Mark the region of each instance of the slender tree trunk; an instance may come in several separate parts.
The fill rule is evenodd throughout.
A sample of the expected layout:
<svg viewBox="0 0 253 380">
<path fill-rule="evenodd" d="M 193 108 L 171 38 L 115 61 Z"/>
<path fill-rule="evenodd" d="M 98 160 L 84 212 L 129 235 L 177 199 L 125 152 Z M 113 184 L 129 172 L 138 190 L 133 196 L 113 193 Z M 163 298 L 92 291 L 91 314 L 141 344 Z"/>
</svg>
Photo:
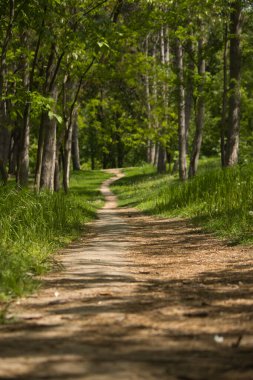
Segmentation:
<svg viewBox="0 0 253 380">
<path fill-rule="evenodd" d="M 19 163 L 18 178 L 17 182 L 19 186 L 23 187 L 28 185 L 29 173 L 29 157 L 30 135 L 30 104 L 26 104 L 24 113 L 23 126 L 23 127 L 20 144 L 21 143 L 19 158 Z"/>
<path fill-rule="evenodd" d="M 60 172 L 59 157 L 60 155 L 58 151 L 57 150 L 55 160 L 55 164 L 54 181 L 54 191 L 56 192 L 60 191 Z"/>
<path fill-rule="evenodd" d="M 156 166 L 158 165 L 158 160 L 159 144 L 157 140 L 157 136 L 159 133 L 159 122 L 158 117 L 156 112 L 156 108 L 158 103 L 158 85 L 157 74 L 156 70 L 153 77 L 152 90 L 152 101 L 154 105 L 153 108 L 153 114 L 152 121 L 154 132 L 156 139 L 155 143 L 151 144 L 151 156 L 153 165 Z M 157 58 L 157 41 L 155 41 L 153 45 L 153 50 L 152 55 L 154 60 L 158 59 Z"/>
<path fill-rule="evenodd" d="M 18 127 L 16 127 L 12 133 L 11 135 L 11 139 L 9 157 L 9 174 L 14 175 L 16 175 L 17 171 L 18 163 L 19 141 L 20 137 L 20 132 Z"/>
<path fill-rule="evenodd" d="M 30 137 L 30 120 L 31 106 L 30 99 L 27 99 L 24 109 L 23 116 L 23 122 L 20 141 L 19 150 L 17 181 L 18 185 L 23 186 L 28 186 L 29 168 L 29 159 Z M 33 90 L 33 86 L 35 69 L 38 59 L 41 41 L 41 32 L 39 35 L 37 43 L 31 68 L 31 71 L 29 68 L 28 57 L 26 56 L 23 57 L 23 67 L 24 75 L 23 84 L 25 89 L 30 92 Z M 26 31 L 22 37 L 22 43 L 26 48 L 28 37 Z M 42 21 L 41 30 L 44 26 L 44 17 Z M 44 15 L 46 14 L 47 6 L 44 9 Z"/>
<path fill-rule="evenodd" d="M 151 136 L 152 132 L 152 112 L 150 98 L 151 100 L 150 91 L 150 82 L 149 73 L 147 72 L 145 76 L 145 82 L 146 102 L 147 117 L 148 127 L 148 132 Z M 154 152 L 153 154 L 154 148 L 154 142 L 153 142 L 151 137 L 149 135 L 147 143 L 147 162 L 151 164 L 153 164 L 154 163 L 153 158 Z M 149 36 L 147 36 L 145 42 L 145 50 L 146 56 L 148 59 L 149 51 Z"/>
<path fill-rule="evenodd" d="M 40 189 L 41 171 L 42 165 L 42 161 L 44 145 L 44 133 L 46 125 L 47 116 L 46 112 L 42 112 L 40 125 L 39 130 L 38 142 L 37 155 L 36 163 L 35 178 L 35 191 L 38 193 Z"/>
<path fill-rule="evenodd" d="M 4 185 L 5 184 L 6 184 L 8 180 L 8 172 L 6 168 L 6 166 L 8 162 L 9 155 L 10 139 L 11 138 L 9 130 L 6 128 L 2 127 L 0 130 L 0 174 Z"/>
<path fill-rule="evenodd" d="M 9 154 L 10 140 L 11 136 L 9 130 L 5 126 L 7 119 L 7 104 L 6 100 L 2 100 L 3 97 L 7 96 L 7 79 L 6 81 L 7 67 L 6 60 L 9 44 L 12 38 L 13 24 L 15 13 L 15 0 L 9 0 L 9 19 L 5 34 L 1 48 L 0 67 L 0 123 L 0 174 L 2 178 L 3 183 L 6 184 L 8 179 L 8 172 L 6 167 L 8 162 Z"/>
<path fill-rule="evenodd" d="M 204 123 L 205 106 L 204 91 L 205 74 L 206 70 L 206 64 L 203 49 L 204 45 L 204 41 L 202 37 L 198 43 L 198 71 L 199 79 L 200 83 L 198 87 L 198 98 L 196 104 L 196 127 L 193 145 L 190 163 L 189 172 L 189 177 L 195 176 L 196 172 L 197 172 L 198 164 L 200 153 L 202 143 L 202 139 Z"/>
<path fill-rule="evenodd" d="M 184 75 L 183 52 L 183 48 L 180 40 L 177 38 L 176 45 L 176 61 L 177 65 L 178 87 L 178 126 L 179 148 L 179 176 L 181 180 L 187 180 L 187 164 L 186 160 L 187 148 L 186 134 L 185 111 L 185 98 Z"/>
<path fill-rule="evenodd" d="M 226 154 L 225 143 L 225 139 L 227 128 L 227 116 L 228 94 L 228 77 L 227 72 L 228 64 L 227 60 L 228 60 L 227 54 L 228 50 L 228 27 L 226 23 L 225 27 L 224 36 L 224 41 L 223 62 L 223 87 L 222 108 L 222 113 L 221 124 L 220 139 L 221 159 L 221 163 L 222 167 L 224 167 L 226 163 Z"/>
<path fill-rule="evenodd" d="M 29 157 L 30 135 L 30 102 L 26 100 L 23 116 L 21 131 L 19 150 L 19 158 L 17 178 L 17 184 L 22 187 L 26 186 L 28 185 L 29 169 Z M 21 57 L 23 76 L 23 85 L 26 91 L 30 91 L 30 80 L 29 69 L 28 58 L 25 54 Z M 27 34 L 28 33 L 24 32 L 21 37 L 21 43 L 25 46 L 27 46 Z"/>
<path fill-rule="evenodd" d="M 227 139 L 226 154 L 226 166 L 232 166 L 238 163 L 239 147 L 240 116 L 240 93 L 241 71 L 241 55 L 240 40 L 242 28 L 242 0 L 236 0 L 231 4 L 230 27 L 230 69 L 229 104 L 228 127 Z"/>
<path fill-rule="evenodd" d="M 76 119 L 73 125 L 73 129 L 72 144 L 72 156 L 73 170 L 79 171 L 80 169 L 80 156 L 79 145 L 78 126 L 77 120 Z"/>
<path fill-rule="evenodd" d="M 55 165 L 56 155 L 56 136 L 57 122 L 55 118 L 51 120 L 47 114 L 45 120 L 44 143 L 41 170 L 40 189 L 45 189 L 53 192 L 54 188 Z"/>
<path fill-rule="evenodd" d="M 169 63 L 169 48 L 168 41 L 165 40 L 168 39 L 168 32 L 166 28 L 162 26 L 160 31 L 161 57 L 161 62 L 164 67 L 165 70 L 167 70 L 167 66 Z M 158 148 L 158 156 L 157 167 L 158 173 L 165 173 L 166 171 L 166 147 L 163 142 L 160 141 Z M 166 82 L 165 81 L 162 85 L 162 97 L 164 109 L 164 122 L 166 126 L 168 122 L 168 87 Z M 160 127 L 160 137 L 164 136 L 165 131 L 165 127 Z"/>
<path fill-rule="evenodd" d="M 73 125 L 76 121 L 77 117 L 77 109 L 73 110 L 73 114 L 68 121 L 68 125 L 66 129 L 64 144 L 64 155 L 63 176 L 63 188 L 66 194 L 68 192 L 69 188 L 70 171 L 71 157 L 72 136 L 73 130 Z"/>
<path fill-rule="evenodd" d="M 187 148 L 187 152 L 188 150 L 188 140 L 190 125 L 191 118 L 192 114 L 193 102 L 194 80 L 194 71 L 195 67 L 194 62 L 194 53 L 193 44 L 191 40 L 190 39 L 187 45 L 187 51 L 189 56 L 188 71 L 187 79 L 186 84 L 185 106 L 185 116 L 186 132 Z"/>
<path fill-rule="evenodd" d="M 160 143 L 158 147 L 158 151 L 157 168 L 157 172 L 161 174 L 166 172 L 166 148 Z"/>
</svg>

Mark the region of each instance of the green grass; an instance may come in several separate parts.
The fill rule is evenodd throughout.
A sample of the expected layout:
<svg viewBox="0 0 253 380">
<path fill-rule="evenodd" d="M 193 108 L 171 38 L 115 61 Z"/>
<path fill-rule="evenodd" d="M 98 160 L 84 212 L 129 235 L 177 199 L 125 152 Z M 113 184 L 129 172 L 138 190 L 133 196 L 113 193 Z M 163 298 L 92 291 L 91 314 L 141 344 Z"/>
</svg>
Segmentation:
<svg viewBox="0 0 253 380">
<path fill-rule="evenodd" d="M 81 171 L 73 174 L 71 180 L 71 187 L 68 196 L 62 193 L 56 194 L 42 193 L 37 195 L 28 190 L 17 191 L 13 184 L 0 188 L 0 300 L 6 300 L 32 291 L 38 284 L 35 277 L 49 270 L 54 262 L 52 252 L 69 242 L 80 234 L 84 224 L 95 217 L 97 208 L 102 206 L 103 201 L 99 191 L 99 187 L 102 181 L 111 176 L 99 171 Z"/>
<path fill-rule="evenodd" d="M 231 243 L 253 242 L 253 165 L 239 166 L 223 170 L 216 167 L 216 165 L 212 165 L 212 170 L 202 168 L 199 174 L 194 178 L 183 183 L 174 177 L 169 175 L 160 175 L 156 174 L 153 168 L 147 167 L 126 169 L 126 177 L 116 183 L 113 188 L 115 192 L 119 197 L 121 206 L 135 206 L 146 213 L 166 217 L 183 217 L 190 218 L 195 222 L 209 230 L 214 232 L 219 236 L 229 239 Z"/>
</svg>

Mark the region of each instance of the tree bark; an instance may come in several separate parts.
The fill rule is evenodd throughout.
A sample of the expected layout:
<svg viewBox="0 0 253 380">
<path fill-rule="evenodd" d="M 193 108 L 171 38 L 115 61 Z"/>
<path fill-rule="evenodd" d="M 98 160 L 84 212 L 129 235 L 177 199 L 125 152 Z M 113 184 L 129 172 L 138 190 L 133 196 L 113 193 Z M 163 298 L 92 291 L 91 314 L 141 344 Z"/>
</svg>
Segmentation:
<svg viewBox="0 0 253 380">
<path fill-rule="evenodd" d="M 79 171 L 81 167 L 80 164 L 80 158 L 79 143 L 78 124 L 76 119 L 73 125 L 72 145 L 72 156 L 73 170 Z"/>
<path fill-rule="evenodd" d="M 56 157 L 56 133 L 57 123 L 56 118 L 50 119 L 48 115 L 45 115 L 45 121 L 44 128 L 45 126 L 44 135 L 44 143 L 42 159 L 41 172 L 40 185 L 40 189 L 44 189 L 53 192 L 54 190 L 55 163 Z"/>
<path fill-rule="evenodd" d="M 188 73 L 186 83 L 185 107 L 185 116 L 186 132 L 187 148 L 187 152 L 188 150 L 188 140 L 190 125 L 191 118 L 192 114 L 193 102 L 194 80 L 194 71 L 195 67 L 194 62 L 194 53 L 193 44 L 191 40 L 189 40 L 189 41 L 186 48 L 189 56 L 188 71 Z"/>
<path fill-rule="evenodd" d="M 42 114 L 39 132 L 38 145 L 35 181 L 35 188 L 37 192 L 41 189 L 52 191 L 54 190 L 54 180 L 55 162 L 57 151 L 56 131 L 57 127 L 57 122 L 55 118 L 50 119 L 48 113 L 44 111 Z M 56 44 L 52 42 L 46 72 L 46 78 L 44 86 L 44 94 L 54 99 L 54 103 L 56 104 L 58 96 L 58 90 L 56 80 L 63 56 L 64 56 L 64 50 L 56 61 Z"/>
<path fill-rule="evenodd" d="M 24 109 L 23 116 L 23 123 L 20 141 L 19 150 L 17 181 L 18 185 L 23 186 L 28 186 L 29 168 L 29 159 L 30 137 L 30 120 L 31 106 L 30 99 L 27 99 Z M 35 70 L 38 60 L 41 41 L 42 32 L 40 32 L 38 38 L 31 68 L 29 71 L 28 57 L 24 56 L 23 61 L 23 66 L 24 75 L 23 84 L 25 89 L 30 92 L 33 90 L 33 86 Z M 22 42 L 26 48 L 27 42 L 28 37 L 26 31 L 22 37 Z M 41 29 L 42 31 L 44 26 L 45 20 L 45 16 L 42 21 Z M 44 17 L 48 8 L 44 7 Z"/>
<path fill-rule="evenodd" d="M 228 27 L 226 23 L 224 33 L 224 40 L 223 61 L 223 86 L 222 107 L 222 115 L 221 122 L 220 139 L 221 159 L 221 163 L 222 167 L 224 167 L 226 163 L 226 157 L 225 138 L 227 130 L 227 116 L 228 94 L 228 77 L 227 73 L 228 63 L 228 59 L 227 55 L 228 49 Z"/>
<path fill-rule="evenodd" d="M 18 161 L 19 145 L 20 135 L 20 131 L 18 127 L 16 127 L 13 131 L 11 135 L 10 149 L 9 154 L 9 174 L 14 175 L 18 174 L 17 173 Z"/>
<path fill-rule="evenodd" d="M 74 111 L 73 109 L 73 114 L 68 121 L 68 123 L 65 134 L 64 145 L 64 153 L 63 174 L 63 188 L 66 194 L 68 192 L 69 186 L 70 173 L 71 155 L 72 140 L 73 126 L 76 121 L 77 117 L 77 109 L 75 109 Z"/>
<path fill-rule="evenodd" d="M 24 187 L 28 185 L 29 173 L 29 157 L 30 135 L 30 110 L 31 106 L 29 101 L 26 101 L 24 109 L 21 132 L 19 150 L 19 157 L 17 178 L 17 182 L 18 186 Z M 23 82 L 23 86 L 26 91 L 32 90 L 30 88 L 30 80 L 28 59 L 24 54 L 22 58 Z M 23 32 L 22 38 L 22 42 L 26 47 L 27 43 L 27 34 Z"/>
<path fill-rule="evenodd" d="M 152 127 L 151 111 L 150 94 L 150 82 L 149 75 L 148 71 L 145 75 L 145 83 L 146 103 L 146 110 L 147 114 L 148 130 L 149 134 L 150 134 Z M 152 140 L 149 135 L 147 143 L 147 162 L 151 164 L 153 163 L 152 158 L 152 152 L 154 145 L 153 141 Z M 149 52 L 149 36 L 147 36 L 145 42 L 145 53 L 147 58 L 148 58 Z"/>
<path fill-rule="evenodd" d="M 38 142 L 37 155 L 36 163 L 35 178 L 35 184 L 34 182 L 35 191 L 38 193 L 40 189 L 41 170 L 42 166 L 42 162 L 44 143 L 44 134 L 46 121 L 47 117 L 47 113 L 44 111 L 43 110 L 41 117 L 40 125 L 39 130 Z"/>
<path fill-rule="evenodd" d="M 182 42 L 178 39 L 176 41 L 176 62 L 177 66 L 178 88 L 178 129 L 179 151 L 179 178 L 183 181 L 187 179 L 187 164 L 186 160 L 187 148 L 186 132 L 185 113 L 185 96 L 184 75 L 183 52 Z"/>
<path fill-rule="evenodd" d="M 227 139 L 226 154 L 226 166 L 232 166 L 238 163 L 239 149 L 240 116 L 240 100 L 241 98 L 240 93 L 241 71 L 241 53 L 240 40 L 242 29 L 242 0 L 236 0 L 231 4 L 230 25 L 230 67 L 229 104 L 228 127 Z"/>
<path fill-rule="evenodd" d="M 0 129 L 0 174 L 4 185 L 7 183 L 8 179 L 8 172 L 6 166 L 8 162 L 9 155 L 10 139 L 10 133 L 8 129 L 3 127 L 1 128 Z"/>
<path fill-rule="evenodd" d="M 197 171 L 200 153 L 202 142 L 203 131 L 204 125 L 205 103 L 204 92 L 204 85 L 205 79 L 206 65 L 203 48 L 204 48 L 204 41 L 201 37 L 198 43 L 198 72 L 200 84 L 198 86 L 198 97 L 196 103 L 196 127 L 193 145 L 190 163 L 189 170 L 189 177 L 194 177 Z"/>
<path fill-rule="evenodd" d="M 166 64 L 167 66 L 169 62 L 169 50 L 167 40 L 165 39 L 169 37 L 165 34 L 167 34 L 167 30 L 162 25 L 160 32 L 160 40 L 161 58 L 161 62 L 164 67 L 165 70 L 167 70 Z M 166 147 L 162 141 L 160 141 L 158 147 L 158 149 L 157 171 L 161 174 L 166 172 Z M 163 122 L 164 120 L 165 125 L 167 125 L 168 121 L 167 108 L 168 110 L 168 87 L 166 82 L 163 82 L 162 87 L 162 98 L 164 109 Z M 161 138 L 164 135 L 165 129 L 164 127 L 160 127 L 160 129 L 159 134 Z"/>
<path fill-rule="evenodd" d="M 9 44 L 12 38 L 13 24 L 15 13 L 15 0 L 9 0 L 9 21 L 7 26 L 5 35 L 3 41 L 1 52 L 0 63 L 0 116 L 0 174 L 2 178 L 3 183 L 6 184 L 8 179 L 8 172 L 6 166 L 8 162 L 10 142 L 10 132 L 5 126 L 7 118 L 7 104 L 6 100 L 2 100 L 3 97 L 7 95 L 7 86 L 6 75 L 7 73 L 6 60 Z"/>
</svg>

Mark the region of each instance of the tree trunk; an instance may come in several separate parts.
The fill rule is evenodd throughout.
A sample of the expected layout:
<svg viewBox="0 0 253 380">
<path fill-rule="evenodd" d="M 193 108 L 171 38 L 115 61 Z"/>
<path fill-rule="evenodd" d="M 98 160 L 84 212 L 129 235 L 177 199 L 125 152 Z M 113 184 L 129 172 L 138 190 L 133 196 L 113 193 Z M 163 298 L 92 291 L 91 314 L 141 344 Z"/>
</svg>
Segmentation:
<svg viewBox="0 0 253 380">
<path fill-rule="evenodd" d="M 40 189 L 45 189 L 53 192 L 54 188 L 55 165 L 56 155 L 56 133 L 57 123 L 56 119 L 50 119 L 48 115 L 46 115 L 45 118 L 44 145 L 43 150 L 41 170 Z"/>
<path fill-rule="evenodd" d="M 41 122 L 39 132 L 38 145 L 35 180 L 35 188 L 37 192 L 41 189 L 46 189 L 53 192 L 54 186 L 54 180 L 55 162 L 57 151 L 56 131 L 57 127 L 57 123 L 56 118 L 50 119 L 47 112 L 42 112 Z M 57 62 L 55 61 L 56 55 L 56 44 L 52 42 L 46 71 L 46 79 L 44 85 L 44 94 L 52 98 L 56 105 L 58 96 L 58 91 L 56 82 L 57 74 L 59 70 L 62 59 L 64 55 L 64 51 L 58 58 Z"/>
<path fill-rule="evenodd" d="M 34 187 L 35 185 L 35 191 L 38 193 L 40 189 L 41 174 L 42 162 L 43 153 L 44 145 L 44 134 L 46 121 L 48 116 L 47 116 L 46 112 L 42 112 L 40 125 L 39 130 L 38 142 L 37 155 L 36 163 L 35 178 L 35 182 Z"/>
<path fill-rule="evenodd" d="M 204 123 L 205 106 L 204 91 L 204 86 L 206 66 L 203 49 L 204 41 L 202 37 L 198 43 L 198 72 L 200 84 L 198 86 L 198 98 L 196 104 L 196 127 L 193 145 L 190 163 L 189 172 L 189 177 L 195 176 L 196 172 L 197 172 L 198 164 L 200 153 L 202 143 L 202 139 Z"/>
<path fill-rule="evenodd" d="M 181 180 L 187 180 L 187 164 L 186 160 L 187 148 L 186 134 L 185 111 L 185 98 L 184 75 L 183 52 L 183 48 L 180 40 L 177 38 L 176 45 L 176 62 L 177 66 L 178 86 L 178 126 L 179 148 L 179 176 Z"/>
<path fill-rule="evenodd" d="M 6 128 L 2 127 L 1 129 L 0 127 L 0 174 L 4 185 L 5 184 L 6 184 L 8 180 L 8 172 L 6 167 L 8 162 L 9 154 L 10 142 L 10 138 L 11 138 L 9 130 Z"/>
<path fill-rule="evenodd" d="M 7 104 L 6 100 L 2 100 L 7 94 L 7 80 L 6 82 L 7 67 L 6 60 L 9 44 L 12 38 L 13 24 L 15 13 L 15 0 L 9 0 L 9 19 L 5 35 L 3 39 L 3 43 L 1 47 L 0 68 L 0 131 L 0 174 L 2 178 L 4 184 L 6 184 L 8 179 L 8 172 L 6 166 L 8 162 L 9 155 L 10 141 L 10 132 L 5 126 L 7 118 Z"/>
<path fill-rule="evenodd" d="M 185 116 L 186 132 L 187 148 L 187 152 L 188 150 L 188 140 L 190 125 L 191 118 L 193 105 L 193 101 L 194 81 L 194 71 L 195 67 L 194 62 L 194 53 L 193 44 L 191 40 L 190 39 L 187 45 L 187 51 L 189 56 L 188 71 L 187 79 L 186 84 L 185 106 Z"/>
<path fill-rule="evenodd" d="M 70 171 L 71 157 L 72 136 L 73 130 L 73 125 L 76 121 L 77 117 L 77 109 L 73 110 L 73 115 L 70 115 L 70 119 L 68 120 L 68 124 L 66 130 L 64 142 L 64 154 L 63 175 L 63 188 L 66 194 L 68 192 L 69 188 Z"/>
<path fill-rule="evenodd" d="M 160 45 L 161 51 L 160 50 L 161 56 L 161 62 L 164 67 L 165 71 L 167 69 L 166 65 L 168 65 L 169 61 L 169 46 L 166 40 L 167 39 L 168 39 L 167 33 L 168 34 L 166 29 L 162 26 L 160 32 L 160 41 L 161 47 Z M 166 172 L 166 147 L 162 141 L 160 141 L 158 147 L 158 152 L 157 169 L 158 173 L 162 173 L 161 174 Z M 162 98 L 164 109 L 163 121 L 166 126 L 168 122 L 168 87 L 166 82 L 163 82 L 162 87 Z M 165 132 L 165 128 L 164 127 L 160 127 L 160 129 L 159 134 L 161 138 L 163 136 Z"/>
<path fill-rule="evenodd" d="M 20 131 L 18 127 L 16 127 L 12 133 L 11 135 L 11 139 L 9 157 L 9 174 L 14 175 L 18 174 L 17 173 L 18 161 L 19 143 L 20 135 Z"/>
<path fill-rule="evenodd" d="M 60 156 L 58 152 L 56 154 L 55 160 L 55 164 L 54 181 L 54 191 L 56 192 L 60 191 L 60 173 L 59 156 Z"/>
<path fill-rule="evenodd" d="M 117 166 L 118 168 L 122 168 L 124 163 L 124 157 L 125 153 L 124 148 L 124 143 L 122 142 L 120 130 L 120 126 L 118 121 L 119 119 L 119 114 L 117 118 L 116 116 L 116 123 L 115 121 L 116 127 L 116 132 L 115 136 L 116 142 L 116 146 L 117 162 Z"/>
<path fill-rule="evenodd" d="M 17 181 L 18 185 L 22 187 L 28 185 L 29 171 L 29 159 L 30 137 L 30 120 L 31 106 L 30 99 L 27 99 L 24 109 L 23 116 L 23 122 L 20 140 L 19 151 Z M 29 67 L 28 58 L 25 54 L 22 59 L 23 63 L 23 84 L 25 89 L 29 92 L 33 91 L 33 86 L 35 69 L 38 59 L 41 41 L 41 32 L 38 38 L 35 51 L 31 69 L 30 71 Z M 27 46 L 28 35 L 25 31 L 22 36 L 21 42 L 26 48 Z M 42 29 L 44 25 L 44 18 L 42 24 Z M 44 11 L 46 14 L 46 7 Z"/>
<path fill-rule="evenodd" d="M 78 124 L 76 119 L 73 125 L 72 145 L 72 156 L 73 170 L 79 171 L 80 169 L 80 154 L 79 147 Z"/>
<path fill-rule="evenodd" d="M 154 153 L 155 145 L 153 140 L 152 139 L 152 112 L 151 101 L 150 86 L 150 82 L 149 73 L 148 71 L 145 75 L 145 83 L 146 103 L 147 120 L 148 124 L 148 134 L 151 136 L 148 136 L 147 147 L 147 162 L 151 164 L 154 164 Z M 145 42 L 145 50 L 146 56 L 148 59 L 149 53 L 149 36 L 147 36 Z"/>
<path fill-rule="evenodd" d="M 226 166 L 232 166 L 238 163 L 239 145 L 240 117 L 240 98 L 241 62 L 241 55 L 240 40 L 242 28 L 242 0 L 236 0 L 231 4 L 230 27 L 230 82 L 229 91 L 230 95 L 229 100 L 228 131 L 227 135 L 226 158 Z"/>
<path fill-rule="evenodd" d="M 221 163 L 222 167 L 224 167 L 226 163 L 226 155 L 225 142 L 225 138 L 227 130 L 227 120 L 228 90 L 228 79 L 227 71 L 228 63 L 227 65 L 228 37 L 228 28 L 226 23 L 225 27 L 224 36 L 224 41 L 223 62 L 223 87 L 222 108 L 222 113 L 221 124 L 220 139 L 221 159 Z"/>
<path fill-rule="evenodd" d="M 162 174 L 166 172 L 166 148 L 160 143 L 158 148 L 158 152 L 157 169 L 158 173 Z"/>
<path fill-rule="evenodd" d="M 24 187 L 28 185 L 29 173 L 29 157 L 30 135 L 30 104 L 27 103 L 25 107 L 23 122 L 23 126 L 21 135 L 20 144 L 19 158 L 18 171 L 17 182 L 19 186 Z"/>
</svg>

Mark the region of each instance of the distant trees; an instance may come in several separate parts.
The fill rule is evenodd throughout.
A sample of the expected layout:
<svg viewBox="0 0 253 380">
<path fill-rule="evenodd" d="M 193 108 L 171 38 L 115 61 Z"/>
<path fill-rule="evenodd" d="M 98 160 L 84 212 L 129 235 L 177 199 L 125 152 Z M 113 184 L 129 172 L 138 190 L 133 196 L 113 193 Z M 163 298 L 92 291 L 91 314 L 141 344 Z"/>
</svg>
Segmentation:
<svg viewBox="0 0 253 380">
<path fill-rule="evenodd" d="M 18 186 L 27 186 L 29 178 L 33 177 L 36 191 L 42 190 L 57 191 L 62 187 L 68 192 L 71 165 L 77 171 L 85 161 L 91 168 L 130 165 L 147 161 L 155 165 L 160 173 L 178 168 L 180 178 L 184 180 L 196 174 L 200 155 L 220 154 L 222 166 L 230 166 L 251 155 L 248 144 L 253 142 L 252 113 L 253 64 L 251 58 L 243 59 L 252 56 L 252 5 L 245 0 L 214 1 L 181 0 L 149 1 L 112 0 L 91 2 L 87 0 L 33 0 L 26 2 L 16 0 L 0 0 L 0 35 L 1 39 L 0 54 L 0 176 L 2 183 L 6 183 L 9 175 L 15 175 Z M 240 134 L 242 151 L 239 156 Z"/>
</svg>

